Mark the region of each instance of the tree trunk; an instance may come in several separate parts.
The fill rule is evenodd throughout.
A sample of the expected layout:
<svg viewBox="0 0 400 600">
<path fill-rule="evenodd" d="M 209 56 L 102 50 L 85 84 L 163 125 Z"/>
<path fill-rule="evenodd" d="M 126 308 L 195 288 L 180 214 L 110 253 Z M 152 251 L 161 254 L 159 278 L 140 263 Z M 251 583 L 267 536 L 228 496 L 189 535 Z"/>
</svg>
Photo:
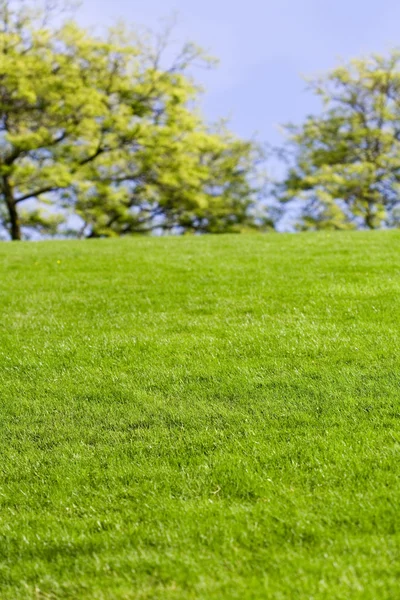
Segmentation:
<svg viewBox="0 0 400 600">
<path fill-rule="evenodd" d="M 371 230 L 375 228 L 374 226 L 373 219 L 373 215 L 367 214 L 365 218 L 365 224 L 369 230 L 370 228 Z"/>
<path fill-rule="evenodd" d="M 368 202 L 367 209 L 365 217 L 365 222 L 366 226 L 370 229 L 375 229 L 374 216 L 373 207 L 373 203 L 369 201 Z"/>
<path fill-rule="evenodd" d="M 21 231 L 18 212 L 17 209 L 13 194 L 13 190 L 7 176 L 3 176 L 3 186 L 4 196 L 8 212 L 10 224 L 9 231 L 12 240 L 21 240 Z"/>
</svg>

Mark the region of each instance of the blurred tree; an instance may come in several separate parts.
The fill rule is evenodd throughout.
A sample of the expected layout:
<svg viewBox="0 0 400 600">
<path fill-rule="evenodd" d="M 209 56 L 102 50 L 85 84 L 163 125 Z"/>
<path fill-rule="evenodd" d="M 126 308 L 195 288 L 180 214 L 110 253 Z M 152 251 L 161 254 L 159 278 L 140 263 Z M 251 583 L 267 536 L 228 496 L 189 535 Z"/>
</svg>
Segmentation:
<svg viewBox="0 0 400 600">
<path fill-rule="evenodd" d="M 277 195 L 283 203 L 296 198 L 303 200 L 303 218 L 300 226 L 304 228 L 333 228 L 337 229 L 359 227 L 374 229 L 384 224 L 390 225 L 394 224 L 399 203 L 400 175 L 400 52 L 394 51 L 387 57 L 373 55 L 369 58 L 352 61 L 347 65 L 334 69 L 327 76 L 311 81 L 311 88 L 324 101 L 324 109 L 321 115 L 308 117 L 303 125 L 297 127 L 292 125 L 286 126 L 288 137 L 288 154 L 290 165 L 286 178 L 277 188 Z"/>
<path fill-rule="evenodd" d="M 158 36 L 131 34 L 121 27 L 111 29 L 106 38 L 93 37 L 71 20 L 57 27 L 51 17 L 54 6 L 38 12 L 29 0 L 0 0 L 0 218 L 11 239 L 18 240 L 24 227 L 55 233 L 73 215 L 80 217 L 77 235 L 94 237 L 149 232 L 153 230 L 215 232 L 239 231 L 249 226 L 271 225 L 265 218 L 255 219 L 253 208 L 257 203 L 261 187 L 256 177 L 261 151 L 254 143 L 237 139 L 224 128 L 211 128 L 204 123 L 196 107 L 199 91 L 190 74 L 193 64 L 209 65 L 211 60 L 192 44 L 186 44 L 169 67 L 164 67 L 162 58 L 168 42 L 168 33 Z"/>
</svg>

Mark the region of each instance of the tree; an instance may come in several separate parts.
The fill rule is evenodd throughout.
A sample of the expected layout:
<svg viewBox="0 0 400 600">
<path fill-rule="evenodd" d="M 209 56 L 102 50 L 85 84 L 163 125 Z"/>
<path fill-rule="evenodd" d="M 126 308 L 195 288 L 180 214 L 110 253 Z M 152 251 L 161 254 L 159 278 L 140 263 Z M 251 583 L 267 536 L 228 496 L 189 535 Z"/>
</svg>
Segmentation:
<svg viewBox="0 0 400 600">
<path fill-rule="evenodd" d="M 394 51 L 387 57 L 374 55 L 369 58 L 353 61 L 332 71 L 327 76 L 311 81 L 311 89 L 324 101 L 324 109 L 321 115 L 308 117 L 303 125 L 297 127 L 292 125 L 288 126 L 290 166 L 287 176 L 278 189 L 278 196 L 284 202 L 296 198 L 303 199 L 303 227 L 336 228 L 362 227 L 372 229 L 385 225 L 393 224 L 399 200 L 400 180 L 400 52 Z"/>
<path fill-rule="evenodd" d="M 186 44 L 169 67 L 164 66 L 162 58 L 168 36 L 129 35 L 122 27 L 109 30 L 107 38 L 90 35 L 71 20 L 58 27 L 52 26 L 48 11 L 35 11 L 27 0 L 0 0 L 0 219 L 12 239 L 20 240 L 25 227 L 54 233 L 74 215 L 73 228 L 76 235 L 92 237 L 150 232 L 154 230 L 215 232 L 238 231 L 244 227 L 257 224 L 252 214 L 252 206 L 257 201 L 259 188 L 255 178 L 260 152 L 254 143 L 237 139 L 225 129 L 208 127 L 202 119 L 196 104 L 199 91 L 190 73 L 194 63 L 209 64 L 209 59 L 193 44 Z"/>
</svg>

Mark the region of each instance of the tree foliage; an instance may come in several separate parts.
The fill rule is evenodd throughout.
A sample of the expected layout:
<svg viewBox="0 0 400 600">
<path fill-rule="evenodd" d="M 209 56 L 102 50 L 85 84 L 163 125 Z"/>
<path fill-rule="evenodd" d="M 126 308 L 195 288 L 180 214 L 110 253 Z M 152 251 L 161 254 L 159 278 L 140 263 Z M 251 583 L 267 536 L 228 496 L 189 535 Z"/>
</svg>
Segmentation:
<svg viewBox="0 0 400 600">
<path fill-rule="evenodd" d="M 400 52 L 394 51 L 387 57 L 375 55 L 365 59 L 354 60 L 311 82 L 311 88 L 324 101 L 324 109 L 321 115 L 308 117 L 301 126 L 287 126 L 291 164 L 286 178 L 278 188 L 278 195 L 283 202 L 296 198 L 303 199 L 303 227 L 336 228 L 363 227 L 373 229 L 384 224 L 393 225 L 399 200 L 400 180 Z"/>
<path fill-rule="evenodd" d="M 211 128 L 203 121 L 196 104 L 199 91 L 190 73 L 194 62 L 208 63 L 201 50 L 188 43 L 167 68 L 162 59 L 167 37 L 129 34 L 122 28 L 113 28 L 105 38 L 91 35 L 70 20 L 57 27 L 52 25 L 47 11 L 33 11 L 25 0 L 0 0 L 0 217 L 5 228 L 13 239 L 20 239 L 25 227 L 54 233 L 74 215 L 73 226 L 79 236 L 105 236 L 150 232 L 154 230 L 216 232 L 236 231 L 255 224 L 251 209 L 258 195 L 257 166 L 261 153 L 253 142 L 237 139 L 224 127 Z"/>
</svg>

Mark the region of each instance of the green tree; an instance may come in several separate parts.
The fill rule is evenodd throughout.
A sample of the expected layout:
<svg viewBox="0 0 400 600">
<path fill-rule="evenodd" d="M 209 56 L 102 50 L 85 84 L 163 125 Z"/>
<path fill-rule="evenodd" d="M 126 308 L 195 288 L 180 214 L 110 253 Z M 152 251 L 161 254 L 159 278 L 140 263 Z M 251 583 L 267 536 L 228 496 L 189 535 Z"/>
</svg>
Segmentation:
<svg viewBox="0 0 400 600">
<path fill-rule="evenodd" d="M 372 229 L 384 224 L 393 225 L 399 200 L 400 164 L 400 52 L 394 51 L 387 57 L 375 55 L 365 59 L 355 60 L 330 72 L 327 76 L 311 81 L 311 89 L 324 101 L 324 109 L 319 116 L 309 116 L 301 126 L 287 125 L 289 158 L 291 162 L 287 176 L 278 189 L 278 196 L 284 203 L 295 198 L 303 200 L 303 227 L 326 228 L 337 228 L 362 227 Z"/>
<path fill-rule="evenodd" d="M 154 230 L 215 232 L 237 231 L 257 224 L 251 210 L 258 199 L 259 187 L 256 177 L 260 152 L 254 143 L 237 139 L 224 128 L 212 128 L 205 124 L 195 104 L 200 90 L 191 76 L 193 64 L 200 61 L 205 65 L 210 62 L 197 47 L 188 43 L 167 68 L 162 60 L 168 36 L 128 35 L 123 28 L 113 28 L 105 38 L 92 36 L 71 20 L 58 27 L 52 25 L 47 11 L 35 11 L 27 0 L 0 0 L 0 216 L 4 227 L 14 241 L 20 239 L 25 227 L 54 233 L 73 216 L 80 218 L 74 220 L 74 232 L 81 236 L 105 236 L 149 232 Z"/>
</svg>

